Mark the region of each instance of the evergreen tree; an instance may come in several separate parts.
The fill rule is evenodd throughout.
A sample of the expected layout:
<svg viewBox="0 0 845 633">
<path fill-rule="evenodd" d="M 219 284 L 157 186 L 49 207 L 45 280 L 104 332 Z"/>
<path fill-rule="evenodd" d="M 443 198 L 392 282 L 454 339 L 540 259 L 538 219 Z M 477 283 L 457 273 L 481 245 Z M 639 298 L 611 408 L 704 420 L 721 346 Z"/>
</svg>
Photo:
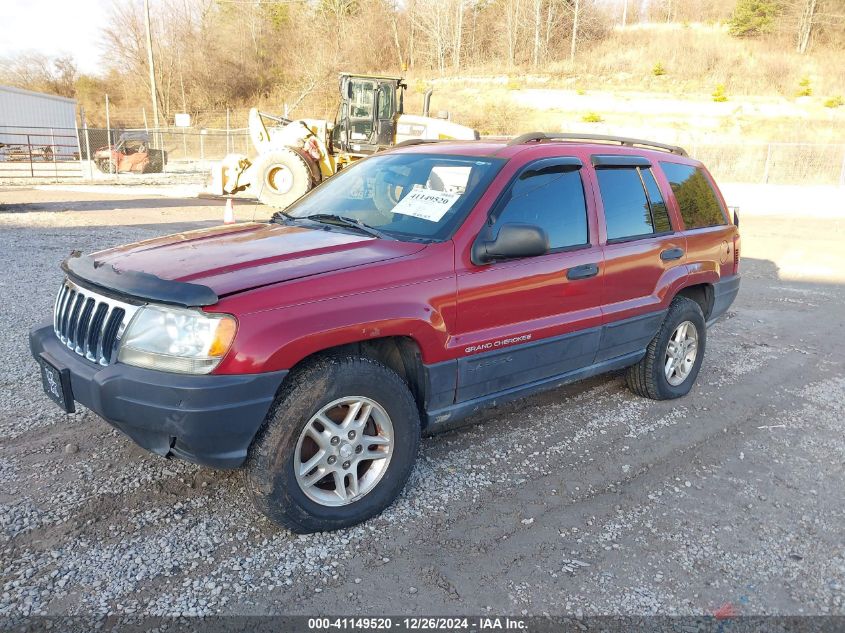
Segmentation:
<svg viewBox="0 0 845 633">
<path fill-rule="evenodd" d="M 780 2 L 776 0 L 737 0 L 736 6 L 729 22 L 729 31 L 732 35 L 740 37 L 757 36 L 771 31 L 775 20 L 781 10 Z"/>
</svg>

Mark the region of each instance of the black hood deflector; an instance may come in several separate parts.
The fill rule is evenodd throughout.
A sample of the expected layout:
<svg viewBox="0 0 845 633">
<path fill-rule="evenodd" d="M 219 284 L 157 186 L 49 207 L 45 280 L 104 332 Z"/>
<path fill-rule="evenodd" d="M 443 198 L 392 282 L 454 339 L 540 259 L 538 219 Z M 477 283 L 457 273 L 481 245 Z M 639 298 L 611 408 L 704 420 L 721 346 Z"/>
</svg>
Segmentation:
<svg viewBox="0 0 845 633">
<path fill-rule="evenodd" d="M 218 295 L 210 288 L 204 285 L 163 279 L 152 274 L 136 271 L 115 269 L 110 263 L 98 262 L 89 255 L 84 256 L 78 251 L 74 251 L 62 264 L 62 268 L 71 279 L 89 285 L 93 284 L 104 290 L 118 293 L 145 300 L 187 307 L 200 307 L 216 304 L 219 300 Z"/>
</svg>

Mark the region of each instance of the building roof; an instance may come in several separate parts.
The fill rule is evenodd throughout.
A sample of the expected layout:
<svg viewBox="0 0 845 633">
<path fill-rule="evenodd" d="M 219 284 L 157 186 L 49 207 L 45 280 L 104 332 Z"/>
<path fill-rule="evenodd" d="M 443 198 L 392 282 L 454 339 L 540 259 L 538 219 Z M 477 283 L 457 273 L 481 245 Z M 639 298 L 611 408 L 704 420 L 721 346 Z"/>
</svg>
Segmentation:
<svg viewBox="0 0 845 633">
<path fill-rule="evenodd" d="M 22 95 L 60 101 L 68 103 L 76 104 L 76 100 L 74 99 L 46 93 L 37 92 L 9 86 L 0 86 L 0 91 L 10 93 L 16 93 Z"/>
</svg>

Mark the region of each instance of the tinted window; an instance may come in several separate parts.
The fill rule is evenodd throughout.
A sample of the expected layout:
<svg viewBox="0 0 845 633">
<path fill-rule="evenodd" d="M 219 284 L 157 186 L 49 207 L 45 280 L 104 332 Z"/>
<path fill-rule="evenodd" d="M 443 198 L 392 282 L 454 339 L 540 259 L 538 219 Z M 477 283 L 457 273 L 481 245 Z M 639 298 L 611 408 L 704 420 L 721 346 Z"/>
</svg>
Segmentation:
<svg viewBox="0 0 845 633">
<path fill-rule="evenodd" d="M 640 173 L 646 188 L 651 207 L 652 219 L 655 232 L 659 233 L 668 232 L 672 230 L 671 224 L 669 218 L 667 206 L 663 198 L 656 181 L 650 169 L 641 169 Z"/>
<path fill-rule="evenodd" d="M 611 240 L 650 234 L 654 232 L 648 200 L 638 170 L 634 168 L 596 169 L 604 210 L 608 239 Z"/>
<path fill-rule="evenodd" d="M 725 215 L 709 181 L 701 169 L 690 166 L 675 163 L 661 162 L 661 166 L 670 184 L 676 198 L 686 228 L 690 229 L 727 224 Z"/>
<path fill-rule="evenodd" d="M 588 240 L 586 205 L 580 173 L 570 165 L 553 165 L 537 169 L 530 168 L 524 171 L 512 186 L 502 209 L 497 215 L 496 226 L 506 223 L 525 223 L 541 226 L 548 234 L 551 249 L 587 244 Z"/>
</svg>

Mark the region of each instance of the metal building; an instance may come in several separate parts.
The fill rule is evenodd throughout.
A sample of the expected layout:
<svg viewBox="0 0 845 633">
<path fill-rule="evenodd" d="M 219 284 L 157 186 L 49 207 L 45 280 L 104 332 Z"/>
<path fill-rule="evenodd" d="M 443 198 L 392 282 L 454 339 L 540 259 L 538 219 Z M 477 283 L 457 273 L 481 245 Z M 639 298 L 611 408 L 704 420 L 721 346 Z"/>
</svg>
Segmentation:
<svg viewBox="0 0 845 633">
<path fill-rule="evenodd" d="M 42 148 L 52 147 L 55 154 L 62 155 L 76 149 L 76 101 L 72 99 L 5 86 L 0 86 L 0 145 L 21 147 L 26 146 Z"/>
</svg>

